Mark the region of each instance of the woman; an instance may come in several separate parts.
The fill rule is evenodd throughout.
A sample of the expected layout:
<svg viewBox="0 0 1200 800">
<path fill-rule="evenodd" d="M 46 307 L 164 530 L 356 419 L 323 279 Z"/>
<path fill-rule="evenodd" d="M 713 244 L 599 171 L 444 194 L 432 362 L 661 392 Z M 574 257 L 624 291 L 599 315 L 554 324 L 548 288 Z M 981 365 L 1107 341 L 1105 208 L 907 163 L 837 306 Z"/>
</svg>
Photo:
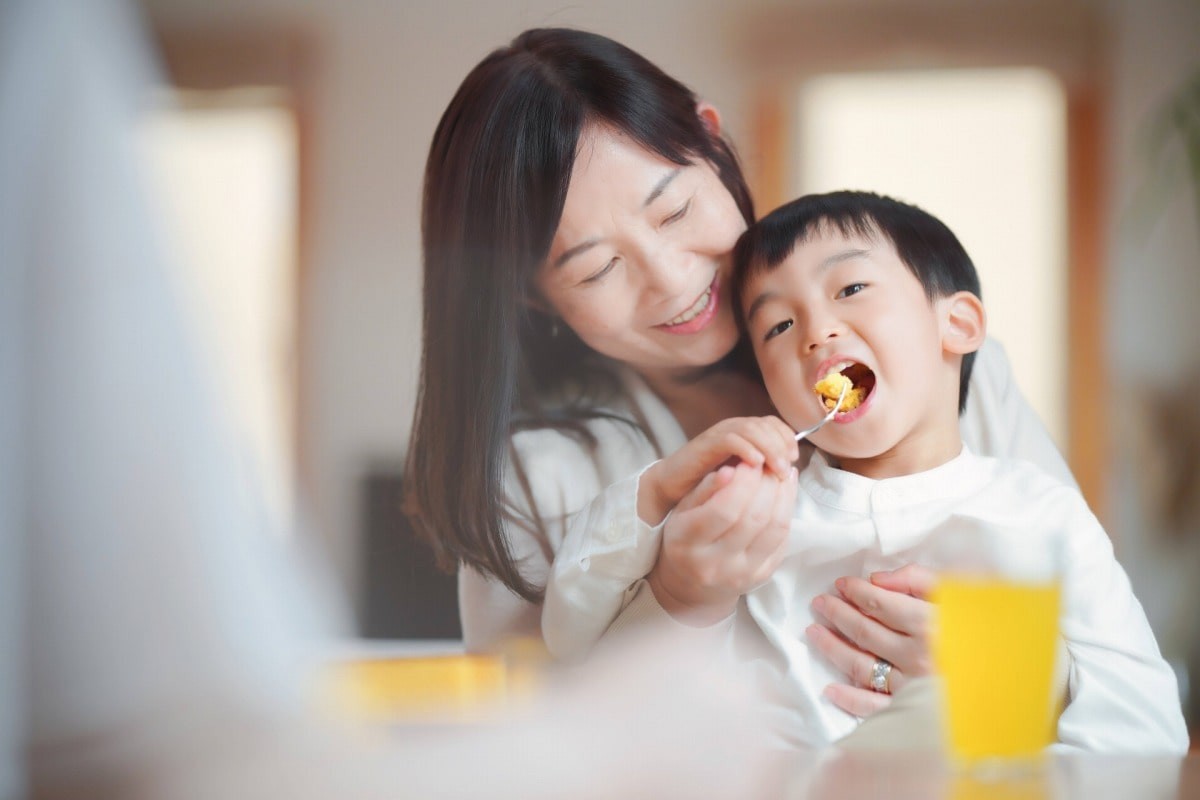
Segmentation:
<svg viewBox="0 0 1200 800">
<path fill-rule="evenodd" d="M 466 78 L 438 124 L 427 164 L 423 213 L 425 278 L 422 380 L 408 459 L 409 511 L 446 566 L 460 565 L 460 605 L 468 649 L 489 649 L 511 635 L 541 635 L 557 654 L 581 654 L 603 634 L 656 620 L 661 624 L 709 625 L 716 620 L 688 618 L 688 608 L 698 596 L 736 599 L 769 575 L 780 555 L 796 486 L 784 463 L 798 457 L 789 437 L 766 421 L 744 446 L 744 461 L 777 477 L 772 480 L 715 478 L 709 442 L 729 434 L 723 419 L 771 414 L 771 406 L 740 344 L 724 281 L 734 241 L 753 216 L 750 196 L 715 109 L 637 54 L 602 36 L 562 29 L 527 31 L 483 60 Z M 928 670 L 923 634 L 928 607 L 919 598 L 926 575 L 917 569 L 872 583 L 855 578 L 844 597 L 832 598 L 831 629 L 813 641 L 858 684 L 838 687 L 834 700 L 861 715 L 887 703 L 868 686 L 877 658 L 892 663 L 891 689 Z M 965 424 L 968 443 L 976 452 L 1025 456 L 1071 480 L 1063 462 L 1014 385 L 1001 350 L 989 344 L 980 355 Z M 543 612 L 543 594 L 556 552 L 598 535 L 612 541 L 612 556 L 595 568 L 557 576 Z M 647 535 L 663 541 L 654 564 L 621 557 Z M 703 504 L 722 504 L 720 515 L 687 513 Z M 728 519 L 720 531 L 700 527 L 699 519 Z"/>
</svg>

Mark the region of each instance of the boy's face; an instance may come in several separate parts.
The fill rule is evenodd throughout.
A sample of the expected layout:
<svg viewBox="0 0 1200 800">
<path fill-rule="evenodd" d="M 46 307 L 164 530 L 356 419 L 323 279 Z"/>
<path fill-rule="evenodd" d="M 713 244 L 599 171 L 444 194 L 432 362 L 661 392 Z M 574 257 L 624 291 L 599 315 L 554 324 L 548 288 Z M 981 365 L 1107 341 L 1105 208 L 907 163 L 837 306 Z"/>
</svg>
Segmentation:
<svg viewBox="0 0 1200 800">
<path fill-rule="evenodd" d="M 750 277 L 742 294 L 750 337 L 771 398 L 783 419 L 796 429 L 811 426 L 827 412 L 812 386 L 830 371 L 843 371 L 868 392 L 859 407 L 840 414 L 811 438 L 815 444 L 852 470 L 855 459 L 891 458 L 896 475 L 927 468 L 958 452 L 958 386 L 961 355 L 946 351 L 943 342 L 953 327 L 950 298 L 928 299 L 917 277 L 902 262 L 887 237 L 844 236 L 839 232 L 825 230 L 796 246 L 792 254 L 774 270 Z"/>
</svg>

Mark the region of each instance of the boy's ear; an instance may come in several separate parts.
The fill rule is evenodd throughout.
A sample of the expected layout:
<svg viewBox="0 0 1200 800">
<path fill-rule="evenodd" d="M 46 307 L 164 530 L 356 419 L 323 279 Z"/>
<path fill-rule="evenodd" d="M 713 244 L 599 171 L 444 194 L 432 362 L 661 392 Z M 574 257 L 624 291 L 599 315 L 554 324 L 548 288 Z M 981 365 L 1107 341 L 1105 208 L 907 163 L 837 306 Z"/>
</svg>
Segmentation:
<svg viewBox="0 0 1200 800">
<path fill-rule="evenodd" d="M 986 312 L 980 298 L 971 292 L 961 291 L 945 298 L 942 343 L 945 352 L 961 355 L 977 351 L 982 345 L 986 336 Z"/>
<path fill-rule="evenodd" d="M 698 100 L 696 106 L 696 113 L 711 136 L 718 137 L 721 135 L 721 116 L 719 111 L 712 104 L 702 100 Z"/>
</svg>

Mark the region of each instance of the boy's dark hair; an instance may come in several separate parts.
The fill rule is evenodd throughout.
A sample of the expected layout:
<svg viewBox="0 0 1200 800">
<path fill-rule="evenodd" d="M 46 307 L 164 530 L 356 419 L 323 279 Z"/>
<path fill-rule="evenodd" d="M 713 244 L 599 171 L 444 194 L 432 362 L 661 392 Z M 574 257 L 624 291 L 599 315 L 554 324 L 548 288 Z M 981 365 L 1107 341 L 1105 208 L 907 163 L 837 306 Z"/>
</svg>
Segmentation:
<svg viewBox="0 0 1200 800">
<path fill-rule="evenodd" d="M 746 331 L 742 312 L 742 289 L 752 276 L 773 270 L 789 257 L 796 245 L 827 229 L 835 230 L 846 236 L 855 235 L 874 238 L 882 234 L 892 243 L 900 259 L 917 277 L 930 301 L 961 291 L 968 291 L 981 298 L 981 286 L 975 267 L 958 239 L 944 223 L 918 207 L 870 192 L 839 191 L 826 194 L 806 195 L 779 207 L 746 230 L 739 239 L 733 253 L 733 304 L 739 327 Z M 965 409 L 975 352 L 963 355 L 960 374 L 959 413 Z"/>
</svg>

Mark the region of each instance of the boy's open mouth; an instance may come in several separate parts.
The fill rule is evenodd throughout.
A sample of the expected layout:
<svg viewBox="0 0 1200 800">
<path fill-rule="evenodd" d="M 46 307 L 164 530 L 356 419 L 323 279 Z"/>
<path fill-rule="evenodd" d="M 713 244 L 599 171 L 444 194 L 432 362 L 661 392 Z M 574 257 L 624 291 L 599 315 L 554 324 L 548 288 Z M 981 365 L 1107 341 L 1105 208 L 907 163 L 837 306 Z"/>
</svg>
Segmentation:
<svg viewBox="0 0 1200 800">
<path fill-rule="evenodd" d="M 874 373 L 869 367 L 857 362 L 842 362 L 834 366 L 812 389 L 819 396 L 827 410 L 834 410 L 844 386 L 850 385 L 837 413 L 846 413 L 858 407 L 872 391 L 876 381 Z"/>
</svg>

